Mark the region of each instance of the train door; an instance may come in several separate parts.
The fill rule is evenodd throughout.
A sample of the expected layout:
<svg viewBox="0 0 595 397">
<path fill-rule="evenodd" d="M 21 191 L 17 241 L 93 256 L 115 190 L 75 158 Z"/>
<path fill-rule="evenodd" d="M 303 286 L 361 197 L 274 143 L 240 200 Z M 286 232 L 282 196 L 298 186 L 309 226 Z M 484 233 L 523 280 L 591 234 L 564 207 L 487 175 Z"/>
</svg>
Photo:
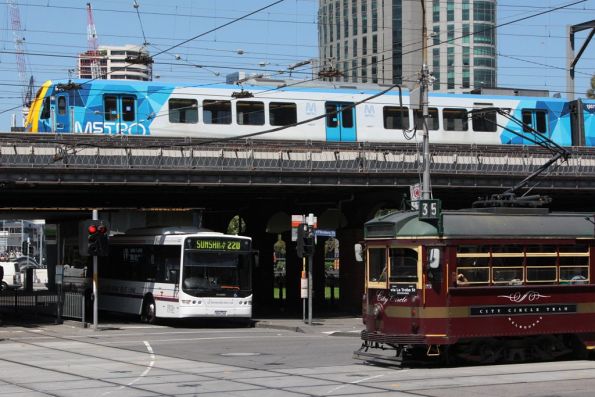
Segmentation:
<svg viewBox="0 0 595 397">
<path fill-rule="evenodd" d="M 104 133 L 109 134 L 138 134 L 142 133 L 141 129 L 137 121 L 136 114 L 136 97 L 129 95 L 124 95 L 110 94 L 104 96 Z"/>
<path fill-rule="evenodd" d="M 354 103 L 338 102 L 326 102 L 325 107 L 327 116 L 326 119 L 326 137 L 327 141 L 356 141 L 355 111 Z"/>
<path fill-rule="evenodd" d="M 55 132 L 62 133 L 71 131 L 70 121 L 69 102 L 68 93 L 60 93 L 56 95 L 55 104 Z"/>
</svg>

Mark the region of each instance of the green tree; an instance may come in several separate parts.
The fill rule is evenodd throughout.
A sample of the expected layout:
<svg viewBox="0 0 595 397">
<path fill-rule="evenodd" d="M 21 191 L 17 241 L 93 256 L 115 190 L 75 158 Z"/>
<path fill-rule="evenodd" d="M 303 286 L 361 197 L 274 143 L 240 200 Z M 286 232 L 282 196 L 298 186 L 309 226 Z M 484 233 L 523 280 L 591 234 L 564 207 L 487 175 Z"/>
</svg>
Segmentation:
<svg viewBox="0 0 595 397">
<path fill-rule="evenodd" d="M 593 75 L 591 79 L 591 88 L 587 90 L 587 92 L 586 94 L 588 98 L 595 99 L 595 75 Z"/>
</svg>

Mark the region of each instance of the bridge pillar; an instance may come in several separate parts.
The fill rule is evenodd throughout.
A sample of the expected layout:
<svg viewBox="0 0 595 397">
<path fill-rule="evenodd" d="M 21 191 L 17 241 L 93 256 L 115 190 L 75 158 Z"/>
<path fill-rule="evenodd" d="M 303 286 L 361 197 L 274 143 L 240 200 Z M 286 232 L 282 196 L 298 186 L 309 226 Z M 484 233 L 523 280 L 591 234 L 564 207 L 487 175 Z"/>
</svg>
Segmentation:
<svg viewBox="0 0 595 397">
<path fill-rule="evenodd" d="M 354 244 L 361 242 L 363 239 L 363 228 L 355 228 L 351 229 L 341 229 L 337 231 L 337 237 L 340 242 L 340 276 L 339 280 L 340 286 L 340 309 L 346 311 L 353 313 L 361 314 L 362 303 L 362 296 L 364 292 L 365 274 L 365 266 L 363 262 L 357 262 L 355 259 Z"/>
</svg>

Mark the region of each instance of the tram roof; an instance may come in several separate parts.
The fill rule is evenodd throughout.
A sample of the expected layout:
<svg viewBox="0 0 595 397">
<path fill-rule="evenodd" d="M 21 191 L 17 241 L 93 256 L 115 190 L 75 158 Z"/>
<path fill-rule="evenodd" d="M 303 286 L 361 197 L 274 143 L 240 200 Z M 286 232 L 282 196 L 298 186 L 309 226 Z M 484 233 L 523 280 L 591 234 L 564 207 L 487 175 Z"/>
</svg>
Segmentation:
<svg viewBox="0 0 595 397">
<path fill-rule="evenodd" d="M 482 209 L 447 211 L 442 211 L 443 232 L 441 237 L 446 238 L 594 238 L 594 215 L 585 213 L 551 213 L 541 209 L 525 209 L 503 208 L 501 209 Z M 384 238 L 406 238 L 439 237 L 437 226 L 431 223 L 418 220 L 418 211 L 400 211 L 372 219 L 365 224 L 365 239 Z"/>
</svg>

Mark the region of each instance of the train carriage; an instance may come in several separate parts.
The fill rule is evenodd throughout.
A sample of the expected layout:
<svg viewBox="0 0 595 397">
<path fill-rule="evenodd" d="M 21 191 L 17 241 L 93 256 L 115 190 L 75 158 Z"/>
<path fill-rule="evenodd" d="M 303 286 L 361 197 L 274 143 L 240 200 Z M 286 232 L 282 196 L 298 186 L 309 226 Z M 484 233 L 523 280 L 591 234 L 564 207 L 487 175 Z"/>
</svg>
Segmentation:
<svg viewBox="0 0 595 397">
<path fill-rule="evenodd" d="M 201 138 L 210 139 L 240 137 L 251 134 L 256 139 L 328 142 L 363 142 L 404 143 L 416 140 L 415 130 L 421 129 L 422 111 L 412 108 L 410 92 L 377 85 L 343 86 L 334 83 L 310 85 L 304 83 L 293 86 L 284 80 L 253 79 L 239 86 L 232 84 L 216 84 L 201 86 L 179 83 L 102 80 L 47 81 L 43 84 L 31 106 L 26 123 L 26 130 L 33 133 L 67 133 Z M 569 101 L 565 99 L 535 96 L 430 93 L 428 133 L 432 143 L 493 145 L 510 144 L 533 144 L 530 140 L 521 137 L 525 129 L 497 113 L 496 108 L 504 110 L 531 128 L 562 146 L 592 146 L 595 142 L 595 102 L 588 100 Z M 471 112 L 491 107 L 481 114 Z"/>
<path fill-rule="evenodd" d="M 363 347 L 354 355 L 360 359 L 396 362 L 406 358 L 456 360 L 484 363 L 546 359 L 575 355 L 583 356 L 595 348 L 595 285 L 592 280 L 595 269 L 595 241 L 592 215 L 576 213 L 552 213 L 540 208 L 488 208 L 443 212 L 440 223 L 430 223 L 420 220 L 416 211 L 404 211 L 378 217 L 365 224 L 365 253 L 366 279 L 363 313 L 365 329 L 362 333 Z M 394 351 L 394 355 L 381 354 L 387 349 Z"/>
</svg>

